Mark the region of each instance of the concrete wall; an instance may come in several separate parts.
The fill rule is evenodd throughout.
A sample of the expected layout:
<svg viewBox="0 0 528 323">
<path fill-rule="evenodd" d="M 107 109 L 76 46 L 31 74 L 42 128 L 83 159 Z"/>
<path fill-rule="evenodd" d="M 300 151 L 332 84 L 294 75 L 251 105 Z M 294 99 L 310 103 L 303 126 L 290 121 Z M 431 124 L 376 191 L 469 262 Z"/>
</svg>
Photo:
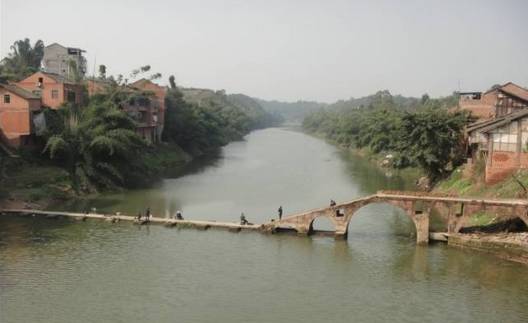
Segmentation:
<svg viewBox="0 0 528 323">
<path fill-rule="evenodd" d="M 70 66 L 70 61 L 74 61 L 76 65 L 79 70 L 81 75 L 84 75 L 83 71 L 85 62 L 81 55 L 68 54 L 68 48 L 58 44 L 53 44 L 44 48 L 44 55 L 42 61 L 43 69 L 47 72 L 57 74 L 71 79 L 75 73 Z"/>
</svg>

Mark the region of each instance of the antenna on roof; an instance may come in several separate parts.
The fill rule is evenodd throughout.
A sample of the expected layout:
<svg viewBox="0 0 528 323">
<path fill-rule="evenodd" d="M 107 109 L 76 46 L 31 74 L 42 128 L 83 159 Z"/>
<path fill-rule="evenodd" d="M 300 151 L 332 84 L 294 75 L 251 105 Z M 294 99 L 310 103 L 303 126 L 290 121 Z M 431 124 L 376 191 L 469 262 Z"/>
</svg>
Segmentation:
<svg viewBox="0 0 528 323">
<path fill-rule="evenodd" d="M 92 78 L 95 79 L 96 63 L 96 54 L 94 54 L 94 62 L 93 71 Z"/>
</svg>

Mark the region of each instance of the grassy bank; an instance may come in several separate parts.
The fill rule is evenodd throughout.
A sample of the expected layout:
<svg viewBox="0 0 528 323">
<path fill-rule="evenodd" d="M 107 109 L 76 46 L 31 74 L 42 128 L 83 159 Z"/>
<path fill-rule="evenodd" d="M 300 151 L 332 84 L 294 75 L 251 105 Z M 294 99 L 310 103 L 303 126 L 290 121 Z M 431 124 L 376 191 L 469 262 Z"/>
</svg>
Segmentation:
<svg viewBox="0 0 528 323">
<path fill-rule="evenodd" d="M 41 208 L 53 202 L 62 201 L 74 198 L 91 196 L 102 192 L 98 191 L 86 192 L 76 192 L 73 188 L 72 180 L 69 174 L 65 169 L 52 164 L 49 160 L 30 155 L 17 158 L 9 158 L 2 155 L 3 163 L 0 175 L 0 207 L 11 208 L 23 208 L 28 207 Z M 133 181 L 134 186 L 147 186 L 158 180 L 167 174 L 178 170 L 191 161 L 192 157 L 175 144 L 163 144 L 149 148 L 141 158 L 145 169 L 143 175 L 138 175 L 138 179 Z M 114 190 L 123 190 L 130 187 L 116 186 Z"/>
<path fill-rule="evenodd" d="M 494 185 L 487 185 L 484 181 L 484 164 L 478 164 L 471 169 L 466 166 L 462 166 L 458 168 L 447 178 L 437 183 L 433 191 L 442 193 L 453 194 L 460 196 L 467 197 L 498 198 L 510 198 L 515 199 L 528 197 L 521 185 L 528 187 L 528 170 L 522 170 L 518 171 L 504 180 Z M 483 211 L 476 214 L 469 220 L 468 226 L 478 227 L 496 224 L 505 221 L 510 220 L 510 216 L 501 215 Z"/>
<path fill-rule="evenodd" d="M 522 170 L 518 171 L 504 180 L 494 185 L 486 185 L 484 182 L 483 168 L 477 166 L 474 170 L 466 169 L 466 166 L 461 166 L 454 171 L 450 176 L 436 185 L 434 191 L 439 192 L 455 194 L 461 196 L 476 197 L 499 198 L 527 198 L 526 194 L 522 186 L 528 187 L 528 170 Z"/>
</svg>

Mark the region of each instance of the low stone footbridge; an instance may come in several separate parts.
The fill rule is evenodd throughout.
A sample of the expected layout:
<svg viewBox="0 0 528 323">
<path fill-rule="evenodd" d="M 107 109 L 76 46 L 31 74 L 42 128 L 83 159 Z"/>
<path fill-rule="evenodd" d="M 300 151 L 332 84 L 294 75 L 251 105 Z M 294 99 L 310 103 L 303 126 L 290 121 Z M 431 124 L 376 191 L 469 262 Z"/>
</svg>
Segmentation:
<svg viewBox="0 0 528 323">
<path fill-rule="evenodd" d="M 400 208 L 413 222 L 416 228 L 416 235 L 417 243 L 424 244 L 429 243 L 429 224 L 431 211 L 434 207 L 447 222 L 447 233 L 458 233 L 471 217 L 479 212 L 489 212 L 522 219 L 528 225 L 528 200 L 485 199 L 477 198 L 466 198 L 443 195 L 437 195 L 418 192 L 386 191 L 379 191 L 378 193 L 348 202 L 284 217 L 280 220 L 272 221 L 263 225 L 265 231 L 274 232 L 284 229 L 292 229 L 303 235 L 307 235 L 313 232 L 313 222 L 320 217 L 326 217 L 332 222 L 335 228 L 335 238 L 340 239 L 346 239 L 348 231 L 349 223 L 358 210 L 367 205 L 378 203 L 386 203 Z"/>
</svg>

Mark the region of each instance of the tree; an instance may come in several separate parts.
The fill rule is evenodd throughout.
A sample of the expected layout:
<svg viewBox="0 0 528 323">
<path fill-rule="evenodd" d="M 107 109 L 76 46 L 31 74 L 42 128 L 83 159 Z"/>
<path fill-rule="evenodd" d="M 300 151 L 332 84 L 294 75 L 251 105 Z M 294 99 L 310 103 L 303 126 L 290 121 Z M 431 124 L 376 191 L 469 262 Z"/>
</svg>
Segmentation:
<svg viewBox="0 0 528 323">
<path fill-rule="evenodd" d="M 468 123 L 469 119 L 468 114 L 459 112 L 455 113 L 450 113 L 445 110 L 433 109 L 405 114 L 402 119 L 402 125 L 401 138 L 397 150 L 401 154 L 407 156 L 423 169 L 431 180 L 435 181 L 446 175 L 448 172 L 461 163 L 464 157 L 463 134 L 464 126 Z"/>
<path fill-rule="evenodd" d="M 18 40 L 10 47 L 12 52 L 2 61 L 2 72 L 4 76 L 12 80 L 20 80 L 39 70 L 44 53 L 44 44 L 41 40 L 37 40 L 33 46 L 28 38 L 23 39 L 25 40 Z"/>
<path fill-rule="evenodd" d="M 123 184 L 125 180 L 125 173 L 145 143 L 135 131 L 135 122 L 115 106 L 108 103 L 94 103 L 80 111 L 70 108 L 64 110 L 64 126 L 61 131 L 50 136 L 44 148 L 43 153 L 47 153 L 52 160 L 61 160 L 71 176 L 74 191 L 87 191 L 94 187 L 113 187 L 117 184 Z"/>
<path fill-rule="evenodd" d="M 422 95 L 421 99 L 421 103 L 422 105 L 427 103 L 430 99 L 429 95 L 426 93 Z"/>
</svg>

